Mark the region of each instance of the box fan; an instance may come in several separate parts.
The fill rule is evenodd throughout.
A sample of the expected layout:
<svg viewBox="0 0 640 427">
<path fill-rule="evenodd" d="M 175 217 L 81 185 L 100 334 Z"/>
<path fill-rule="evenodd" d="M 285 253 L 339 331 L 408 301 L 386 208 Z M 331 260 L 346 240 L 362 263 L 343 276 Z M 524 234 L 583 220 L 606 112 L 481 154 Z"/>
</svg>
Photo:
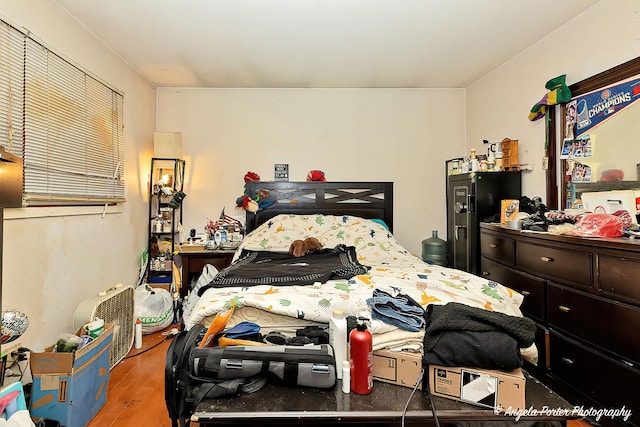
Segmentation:
<svg viewBox="0 0 640 427">
<path fill-rule="evenodd" d="M 112 368 L 125 357 L 132 347 L 134 339 L 134 288 L 128 285 L 118 284 L 111 287 L 104 289 L 94 296 L 87 299 L 80 303 L 76 310 L 74 317 L 74 327 L 76 331 L 86 323 L 97 318 L 104 319 L 105 323 L 109 323 L 114 324 L 114 329 L 112 346 L 110 358 L 110 367 Z"/>
</svg>

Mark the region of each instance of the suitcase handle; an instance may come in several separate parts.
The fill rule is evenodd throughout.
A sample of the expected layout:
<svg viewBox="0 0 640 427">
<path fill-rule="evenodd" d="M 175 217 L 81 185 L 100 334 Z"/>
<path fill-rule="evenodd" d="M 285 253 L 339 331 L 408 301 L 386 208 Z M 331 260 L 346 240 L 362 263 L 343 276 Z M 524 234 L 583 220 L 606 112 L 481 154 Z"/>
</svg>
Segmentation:
<svg viewBox="0 0 640 427">
<path fill-rule="evenodd" d="M 123 286 L 122 283 L 120 283 L 113 286 L 106 288 L 102 290 L 97 294 L 100 296 L 105 296 L 110 292 L 114 291 L 117 289 L 122 287 Z"/>
</svg>

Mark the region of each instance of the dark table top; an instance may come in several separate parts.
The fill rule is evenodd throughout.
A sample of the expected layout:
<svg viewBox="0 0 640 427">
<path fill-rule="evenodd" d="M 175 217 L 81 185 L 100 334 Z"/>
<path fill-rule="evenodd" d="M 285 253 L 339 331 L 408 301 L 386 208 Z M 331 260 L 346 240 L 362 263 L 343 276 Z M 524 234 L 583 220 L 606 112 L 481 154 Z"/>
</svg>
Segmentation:
<svg viewBox="0 0 640 427">
<path fill-rule="evenodd" d="M 198 405 L 192 419 L 202 425 L 241 424 L 245 425 L 258 421 L 261 425 L 274 424 L 312 424 L 351 423 L 355 424 L 396 423 L 402 420 L 405 405 L 407 406 L 405 421 L 409 424 L 418 422 L 422 425 L 433 423 L 433 415 L 426 391 L 418 390 L 411 397 L 412 389 L 378 381 L 374 381 L 374 391 L 368 395 L 346 394 L 342 393 L 339 380 L 333 389 L 325 390 L 309 388 L 291 387 L 270 383 L 257 392 L 234 397 L 206 400 Z M 571 405 L 533 377 L 525 373 L 527 379 L 525 396 L 529 411 L 519 420 L 544 421 L 563 421 L 573 418 L 570 413 Z M 494 421 L 510 422 L 515 421 L 515 415 L 496 414 L 494 410 L 434 396 L 433 401 L 440 422 L 457 421 Z"/>
</svg>

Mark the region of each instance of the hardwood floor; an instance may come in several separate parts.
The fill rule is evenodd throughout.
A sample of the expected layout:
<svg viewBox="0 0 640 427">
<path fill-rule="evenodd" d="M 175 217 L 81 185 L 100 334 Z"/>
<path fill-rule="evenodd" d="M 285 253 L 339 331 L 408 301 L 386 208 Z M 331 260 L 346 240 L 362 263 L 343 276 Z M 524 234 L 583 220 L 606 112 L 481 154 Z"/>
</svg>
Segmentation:
<svg viewBox="0 0 640 427">
<path fill-rule="evenodd" d="M 160 332 L 143 336 L 143 347 L 139 350 L 132 348 L 128 355 L 111 370 L 106 404 L 86 427 L 171 427 L 171 422 L 166 409 L 164 397 L 164 375 L 165 357 L 170 341 Z M 592 425 L 585 421 L 568 421 L 568 427 L 589 427 Z"/>
<path fill-rule="evenodd" d="M 156 427 L 171 427 L 171 422 L 166 409 L 164 397 L 164 370 L 166 353 L 171 341 L 166 339 L 160 332 L 143 336 L 143 347 L 139 350 L 132 348 L 128 355 L 111 370 L 107 395 L 107 401 L 105 405 L 86 427 L 139 427 L 143 426 Z"/>
</svg>

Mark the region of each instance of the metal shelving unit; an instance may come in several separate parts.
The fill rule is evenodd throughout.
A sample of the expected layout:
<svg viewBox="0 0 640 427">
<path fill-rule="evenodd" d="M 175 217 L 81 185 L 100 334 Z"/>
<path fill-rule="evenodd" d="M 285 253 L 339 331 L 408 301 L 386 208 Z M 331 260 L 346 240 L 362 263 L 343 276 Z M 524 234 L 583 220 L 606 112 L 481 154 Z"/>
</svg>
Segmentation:
<svg viewBox="0 0 640 427">
<path fill-rule="evenodd" d="M 171 285 L 172 281 L 174 256 L 179 237 L 179 231 L 182 220 L 182 201 L 185 196 L 183 190 L 186 161 L 180 159 L 158 158 L 151 158 L 149 195 L 148 252 L 149 258 L 146 281 L 151 284 Z"/>
</svg>

